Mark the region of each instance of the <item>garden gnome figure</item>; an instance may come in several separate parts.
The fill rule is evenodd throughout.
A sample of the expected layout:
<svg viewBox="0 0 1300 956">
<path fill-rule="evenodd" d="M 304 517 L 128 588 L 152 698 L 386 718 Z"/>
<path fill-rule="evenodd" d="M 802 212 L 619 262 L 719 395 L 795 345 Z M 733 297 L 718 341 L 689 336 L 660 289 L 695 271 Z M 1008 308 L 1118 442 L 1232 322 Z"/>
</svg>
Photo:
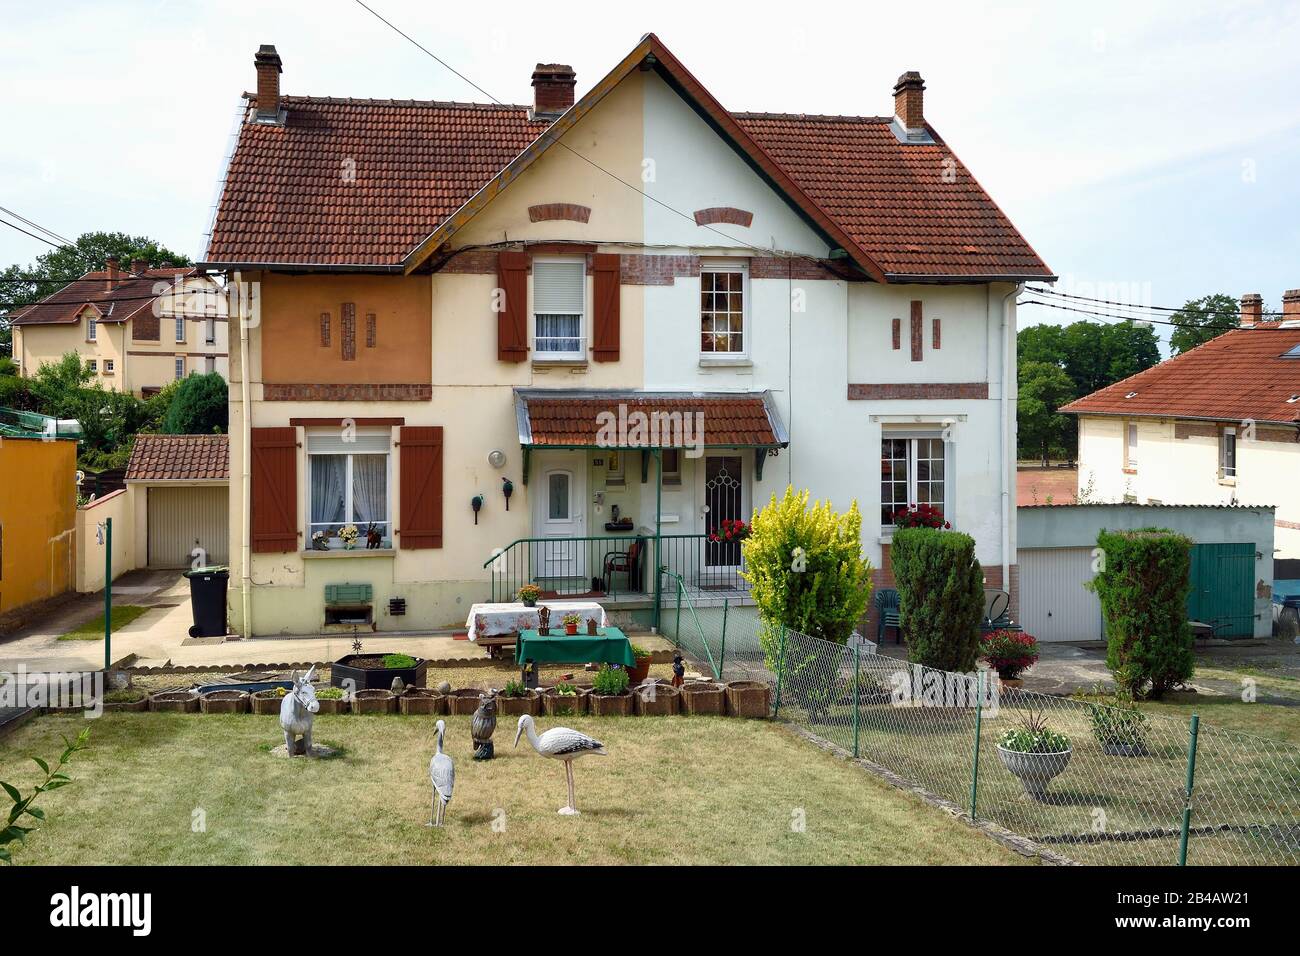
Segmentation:
<svg viewBox="0 0 1300 956">
<path fill-rule="evenodd" d="M 491 760 L 494 755 L 494 746 L 491 739 L 497 723 L 497 711 L 496 692 L 490 689 L 486 694 L 480 695 L 480 703 L 471 719 L 471 737 L 475 750 L 473 760 Z"/>
<path fill-rule="evenodd" d="M 672 669 L 673 675 L 671 683 L 673 687 L 682 687 L 684 680 L 685 669 L 683 657 L 680 653 L 675 653 L 672 662 Z"/>
</svg>

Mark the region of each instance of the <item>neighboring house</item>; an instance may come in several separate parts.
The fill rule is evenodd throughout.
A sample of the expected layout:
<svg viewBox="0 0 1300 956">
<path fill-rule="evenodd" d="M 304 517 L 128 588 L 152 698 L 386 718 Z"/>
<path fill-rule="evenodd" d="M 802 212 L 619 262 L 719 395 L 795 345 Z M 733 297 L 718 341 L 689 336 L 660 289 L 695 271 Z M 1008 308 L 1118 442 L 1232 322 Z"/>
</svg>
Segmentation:
<svg viewBox="0 0 1300 956">
<path fill-rule="evenodd" d="M 1277 557 L 1300 558 L 1300 500 L 1295 493 L 1296 475 L 1300 473 L 1300 289 L 1285 292 L 1281 320 L 1263 321 L 1261 296 L 1252 293 L 1241 298 L 1241 325 L 1196 348 L 1062 407 L 1060 411 L 1079 415 L 1079 491 L 1089 501 L 1127 501 L 1148 504 L 1238 504 L 1275 506 Z"/>
<path fill-rule="evenodd" d="M 14 357 L 23 376 L 34 376 L 42 364 L 57 362 L 70 351 L 80 355 L 103 387 L 147 398 L 168 383 L 193 372 L 229 374 L 228 324 L 224 299 L 216 282 L 190 268 L 152 267 L 137 259 L 127 271 L 112 257 L 103 270 L 89 272 L 48 297 L 13 313 Z"/>
<path fill-rule="evenodd" d="M 18 429 L 6 428 L 0 432 L 0 618 L 22 606 L 54 597 L 73 589 L 75 578 L 76 461 L 77 443 L 75 438 L 53 438 L 35 431 L 22 438 Z"/>
<path fill-rule="evenodd" d="M 789 484 L 863 513 L 863 547 L 888 584 L 893 512 L 922 501 L 940 506 L 956 527 L 974 534 L 990 585 L 1015 585 L 1014 390 L 1015 293 L 1020 282 L 1054 277 L 924 118 L 921 76 L 904 73 L 894 91 L 895 115 L 871 118 L 727 112 L 652 34 L 575 104 L 573 70 L 539 63 L 532 107 L 289 96 L 280 94 L 281 61 L 273 46 L 257 51 L 257 94 L 248 94 L 202 268 L 227 275 L 245 318 L 232 334 L 232 617 L 247 634 L 347 631 L 356 619 L 388 632 L 461 624 L 472 601 L 506 597 L 530 578 L 556 593 L 595 593 L 654 619 L 660 565 L 679 575 L 696 598 L 745 599 L 738 546 L 708 540 L 726 518 L 744 518 Z M 375 548 L 346 550 L 337 532 L 349 522 L 373 532 Z M 353 608 L 331 607 L 327 587 L 352 583 Z"/>
</svg>

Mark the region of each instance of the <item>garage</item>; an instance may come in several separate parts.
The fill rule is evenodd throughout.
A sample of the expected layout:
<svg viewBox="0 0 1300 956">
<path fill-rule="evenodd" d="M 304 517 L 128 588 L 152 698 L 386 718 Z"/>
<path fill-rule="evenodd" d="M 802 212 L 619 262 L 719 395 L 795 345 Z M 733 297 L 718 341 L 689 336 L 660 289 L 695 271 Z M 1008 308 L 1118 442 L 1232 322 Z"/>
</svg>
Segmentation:
<svg viewBox="0 0 1300 956">
<path fill-rule="evenodd" d="M 219 486 L 170 487 L 154 485 L 147 488 L 148 537 L 147 566 L 152 569 L 182 568 L 191 566 L 196 549 L 201 549 L 206 558 L 200 558 L 202 564 L 223 565 L 228 563 L 228 488 Z"/>
<path fill-rule="evenodd" d="M 1066 641 L 1095 641 L 1103 639 L 1101 609 L 1098 597 L 1083 586 L 1094 577 L 1092 548 L 1042 548 L 1019 551 L 1021 610 L 1021 624 L 1041 642 Z"/>
<path fill-rule="evenodd" d="M 196 562 L 209 565 L 223 565 L 229 562 L 229 442 L 226 435 L 138 435 L 124 479 L 134 502 L 136 561 L 151 569 L 177 569 L 191 567 Z"/>
</svg>

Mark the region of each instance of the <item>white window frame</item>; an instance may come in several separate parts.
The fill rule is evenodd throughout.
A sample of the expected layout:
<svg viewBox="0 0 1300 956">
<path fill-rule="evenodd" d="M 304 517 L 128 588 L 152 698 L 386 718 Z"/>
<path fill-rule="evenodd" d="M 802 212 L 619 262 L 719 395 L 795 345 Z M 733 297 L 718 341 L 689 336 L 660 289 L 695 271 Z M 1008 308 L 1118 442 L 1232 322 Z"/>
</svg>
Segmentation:
<svg viewBox="0 0 1300 956">
<path fill-rule="evenodd" d="M 742 350 L 736 351 L 706 351 L 703 347 L 703 311 L 702 303 L 697 301 L 697 313 L 699 318 L 696 330 L 696 346 L 701 359 L 728 359 L 735 360 L 748 359 L 750 353 L 752 324 L 750 319 L 752 298 L 751 296 L 749 264 L 747 260 L 732 258 L 706 259 L 701 261 L 701 277 L 700 292 L 702 297 L 704 291 L 703 284 L 705 274 L 734 273 L 741 275 L 741 294 L 742 298 L 741 325 Z"/>
<path fill-rule="evenodd" d="M 586 256 L 547 255 L 532 257 L 533 292 L 532 331 L 533 360 L 540 362 L 585 362 L 587 357 L 586 346 L 587 313 L 589 308 L 587 281 Z M 567 340 L 576 339 L 577 350 L 560 351 L 541 348 L 542 337 L 538 335 L 539 326 L 536 305 L 535 281 L 538 267 L 558 263 L 575 264 L 580 265 L 582 272 L 582 305 L 578 314 L 578 336 L 546 337 Z M 542 315 L 573 315 L 576 313 L 542 313 Z"/>
<path fill-rule="evenodd" d="M 664 468 L 662 483 L 666 486 L 671 485 L 680 486 L 682 482 L 682 468 L 681 463 L 683 450 L 679 448 L 666 448 L 661 450 L 660 466 Z M 668 465 L 668 457 L 671 453 L 676 457 L 672 465 Z"/>
<path fill-rule="evenodd" d="M 216 319 L 210 316 L 205 319 L 205 345 L 216 345 Z"/>
<path fill-rule="evenodd" d="M 386 459 L 385 475 L 386 485 L 386 511 L 383 521 L 374 522 L 383 529 L 382 549 L 392 549 L 394 477 L 393 469 L 394 463 L 390 432 L 359 429 L 356 435 L 374 437 L 382 435 L 390 440 L 388 451 L 366 450 L 349 451 L 345 450 L 310 451 L 311 432 L 307 432 L 306 471 L 305 493 L 303 502 L 304 514 L 304 523 L 307 529 L 305 547 L 314 550 L 312 536 L 317 530 L 332 529 L 336 531 L 347 523 L 356 523 L 360 535 L 354 550 L 366 551 L 364 537 L 365 527 L 363 523 L 347 519 L 341 524 L 334 522 L 313 522 L 311 510 L 312 478 L 312 458 L 322 456 L 342 456 L 346 457 L 345 470 L 345 491 L 344 512 L 347 517 L 353 514 L 353 456 L 358 455 L 376 455 L 383 454 Z M 344 550 L 342 542 L 335 536 L 329 540 L 329 550 Z"/>
<path fill-rule="evenodd" d="M 88 315 L 86 329 L 86 341 L 92 343 L 97 342 L 97 327 L 98 323 L 96 319 Z"/>
<path fill-rule="evenodd" d="M 185 377 L 185 358 L 182 356 L 174 356 L 174 380 L 179 381 Z"/>
<path fill-rule="evenodd" d="M 103 364 L 103 375 L 113 375 L 115 372 L 115 363 L 113 359 L 105 358 Z"/>
<path fill-rule="evenodd" d="M 884 441 L 906 441 L 906 483 L 907 487 L 905 508 L 919 504 L 918 495 L 917 443 L 924 440 L 938 441 L 942 449 L 944 474 L 942 480 L 943 490 L 942 501 L 937 504 L 946 520 L 951 521 L 953 485 L 953 464 L 950 443 L 943 440 L 943 432 L 923 433 L 910 430 L 896 435 L 885 429 L 881 435 L 881 455 L 883 460 Z M 897 527 L 890 521 L 885 521 L 883 513 L 886 504 L 883 494 L 883 478 L 882 474 L 879 507 L 882 531 L 891 532 Z M 891 513 L 898 510 L 898 506 L 891 500 L 890 505 Z M 932 485 L 935 479 L 928 479 Z"/>
<path fill-rule="evenodd" d="M 1239 445 L 1236 427 L 1225 427 L 1220 431 L 1219 442 L 1219 478 L 1236 480 L 1239 472 L 1239 460 L 1238 456 Z M 1228 447 L 1230 443 L 1232 448 L 1232 465 L 1228 466 Z"/>
<path fill-rule="evenodd" d="M 1124 446 L 1124 469 L 1131 471 L 1136 471 L 1138 467 L 1138 447 L 1139 439 L 1137 422 L 1125 421 L 1123 438 Z"/>
<path fill-rule="evenodd" d="M 87 368 L 93 373 L 98 374 L 98 359 L 92 358 L 87 360 Z"/>
<path fill-rule="evenodd" d="M 186 342 L 186 319 L 182 316 L 178 316 L 174 318 L 175 332 L 175 343 L 182 344 Z"/>
</svg>

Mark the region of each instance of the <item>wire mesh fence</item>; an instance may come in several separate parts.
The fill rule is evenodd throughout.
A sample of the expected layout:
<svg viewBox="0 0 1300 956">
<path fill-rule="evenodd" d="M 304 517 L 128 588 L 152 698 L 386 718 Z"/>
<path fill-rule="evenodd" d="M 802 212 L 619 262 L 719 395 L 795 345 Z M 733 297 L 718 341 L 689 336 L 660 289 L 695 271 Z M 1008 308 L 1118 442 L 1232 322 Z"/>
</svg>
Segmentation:
<svg viewBox="0 0 1300 956">
<path fill-rule="evenodd" d="M 666 588 L 661 630 L 703 669 L 724 680 L 757 679 L 772 683 L 775 714 L 966 809 L 977 819 L 991 821 L 1081 863 L 1115 865 L 1300 865 L 1300 749 L 1287 743 L 1212 727 L 1202 722 L 1008 688 L 991 671 L 955 675 L 873 653 L 873 648 L 835 644 L 766 623 L 753 607 L 697 608 L 688 604 L 681 618 L 676 615 L 677 596 Z M 1003 745 L 1006 734 L 1037 729 L 1065 738 L 1029 754 Z"/>
</svg>

